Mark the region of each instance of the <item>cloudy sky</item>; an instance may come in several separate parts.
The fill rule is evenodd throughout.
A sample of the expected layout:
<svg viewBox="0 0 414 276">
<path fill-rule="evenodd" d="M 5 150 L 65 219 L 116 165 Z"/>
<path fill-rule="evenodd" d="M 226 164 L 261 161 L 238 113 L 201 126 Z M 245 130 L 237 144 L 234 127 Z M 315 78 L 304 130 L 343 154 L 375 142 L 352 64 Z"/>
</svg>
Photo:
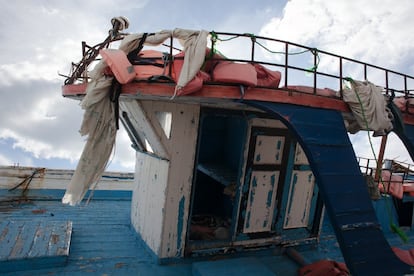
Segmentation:
<svg viewBox="0 0 414 276">
<path fill-rule="evenodd" d="M 102 0 L 85 1 L 75 0 L 68 1 L 48 0 L 16 0 L 12 1 L 0 0 L 1 5 L 0 30 L 0 59 L 0 165 L 36 166 L 54 168 L 74 168 L 81 153 L 85 140 L 78 132 L 83 114 L 78 102 L 61 97 L 61 89 L 64 79 L 57 74 L 68 74 L 70 62 L 80 60 L 81 40 L 91 45 L 98 43 L 106 37 L 112 17 L 120 15 L 128 17 L 130 21 L 128 32 L 152 32 L 164 29 L 182 28 L 247 33 L 273 37 L 307 45 L 409 74 L 414 75 L 414 33 L 410 28 L 414 23 L 414 2 L 410 0 L 399 0 L 397 6 L 394 0 L 348 0 L 338 1 L 316 0 L 293 0 L 289 1 L 271 0 L 242 1 L 230 0 L 225 1 L 155 0 L 116 1 Z M 118 132 L 116 149 L 108 170 L 131 171 L 134 166 L 134 154 L 126 133 L 122 130 Z M 386 156 L 412 162 L 395 136 L 390 136 Z M 352 137 L 357 153 L 364 156 L 370 156 L 367 135 L 363 133 Z M 375 149 L 379 148 L 379 139 L 373 139 Z"/>
</svg>

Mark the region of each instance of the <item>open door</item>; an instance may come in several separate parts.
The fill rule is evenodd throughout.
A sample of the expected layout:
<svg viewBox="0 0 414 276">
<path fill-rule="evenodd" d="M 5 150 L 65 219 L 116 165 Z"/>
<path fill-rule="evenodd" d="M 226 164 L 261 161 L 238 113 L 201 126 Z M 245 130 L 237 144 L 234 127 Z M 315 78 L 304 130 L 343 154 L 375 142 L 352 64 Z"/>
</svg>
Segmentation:
<svg viewBox="0 0 414 276">
<path fill-rule="evenodd" d="M 266 125 L 256 125 L 253 121 L 250 125 L 250 137 L 246 143 L 247 157 L 245 164 L 245 173 L 240 205 L 237 232 L 238 240 L 246 239 L 271 238 L 286 242 L 292 241 L 296 242 L 302 239 L 306 239 L 317 236 L 319 231 L 323 205 L 319 196 L 318 188 L 307 158 L 302 148 L 286 127 L 279 122 L 279 126 L 274 121 L 268 120 Z"/>
<path fill-rule="evenodd" d="M 321 221 L 322 205 L 321 199 L 319 197 L 318 187 L 315 182 L 315 178 L 310 167 L 308 160 L 302 148 L 299 143 L 295 143 L 293 162 L 292 163 L 289 174 L 285 182 L 289 184 L 289 187 L 285 192 L 283 201 L 286 202 L 282 211 L 284 215 L 282 231 L 286 234 L 289 230 L 293 234 L 289 236 L 295 236 L 299 234 L 302 236 L 312 236 L 318 234 L 320 221 Z"/>
<path fill-rule="evenodd" d="M 279 214 L 280 208 L 279 204 L 284 181 L 286 168 L 290 147 L 290 139 L 287 129 L 264 127 L 252 127 L 248 144 L 248 156 L 246 162 L 246 171 L 243 190 L 240 207 L 238 230 L 239 234 L 246 234 L 253 238 L 254 234 L 258 234 L 267 236 L 272 234 L 276 231 L 275 227 Z"/>
</svg>

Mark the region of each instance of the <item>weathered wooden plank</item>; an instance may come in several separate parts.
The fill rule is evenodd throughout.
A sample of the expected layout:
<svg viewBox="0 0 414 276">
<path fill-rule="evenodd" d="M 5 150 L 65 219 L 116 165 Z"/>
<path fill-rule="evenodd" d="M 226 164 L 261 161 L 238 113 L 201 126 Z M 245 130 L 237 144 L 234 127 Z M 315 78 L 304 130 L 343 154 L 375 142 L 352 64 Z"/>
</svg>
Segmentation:
<svg viewBox="0 0 414 276">
<path fill-rule="evenodd" d="M 16 235 L 15 240 L 16 238 L 16 243 L 12 251 L 8 257 L 8 259 L 16 259 L 25 258 L 27 253 L 30 249 L 32 245 L 33 238 L 37 230 L 40 223 L 41 222 L 32 222 L 28 221 L 30 222 L 25 222 L 22 226 L 21 231 Z"/>
<path fill-rule="evenodd" d="M 22 228 L 22 225 L 18 223 L 14 222 L 11 222 L 5 221 L 0 225 L 1 233 L 2 233 L 0 239 L 0 260 L 7 260 L 9 255 L 10 255 L 15 245 L 15 240 L 16 234 L 20 233 L 20 229 Z"/>
<path fill-rule="evenodd" d="M 139 139 L 145 138 L 150 145 L 154 153 L 161 158 L 169 160 L 169 156 L 168 151 L 163 143 L 162 136 L 155 130 L 153 121 L 151 119 L 143 108 L 141 103 L 137 101 L 121 101 L 120 104 L 120 109 L 126 112 L 130 115 L 129 118 L 135 129 L 140 136 Z"/>
<path fill-rule="evenodd" d="M 165 191 L 167 184 L 169 162 L 143 153 L 137 152 L 136 157 L 136 170 L 137 178 L 141 182 L 137 182 L 133 195 L 131 211 L 131 223 L 142 238 L 154 252 L 158 252 L 159 248 L 161 245 L 161 234 L 164 215 Z"/>
<path fill-rule="evenodd" d="M 237 182 L 237 173 L 227 168 L 223 165 L 219 163 L 208 163 L 204 164 L 198 164 L 197 169 L 225 186 L 228 186 Z"/>
<path fill-rule="evenodd" d="M 0 272 L 5 272 L 40 268 L 53 267 L 65 264 L 69 255 L 69 249 L 72 231 L 72 222 L 68 221 L 62 222 L 48 222 L 32 221 L 11 221 L 3 222 L 0 226 L 1 233 L 0 250 Z"/>
<path fill-rule="evenodd" d="M 301 171 L 293 170 L 292 175 L 290 186 L 285 218 L 284 225 L 284 229 L 296 228 L 303 227 L 307 227 L 310 213 L 311 206 L 314 187 L 314 177 L 311 171 Z"/>
<path fill-rule="evenodd" d="M 175 104 L 171 103 L 166 111 L 172 112 L 173 119 L 171 129 L 171 138 L 169 139 L 171 156 L 171 161 L 168 174 L 168 184 L 166 188 L 166 200 L 163 214 L 165 218 L 165 222 L 162 233 L 162 246 L 160 256 L 171 258 L 184 256 L 184 252 L 187 229 L 187 222 L 189 215 L 189 211 L 191 188 L 193 177 L 194 163 L 199 122 L 200 106 L 196 105 Z"/>
<path fill-rule="evenodd" d="M 253 171 L 252 173 L 246 210 L 246 218 L 243 230 L 244 233 L 251 233 L 269 231 L 271 230 L 272 222 L 274 214 L 276 211 L 275 205 L 276 193 L 278 187 L 279 171 Z"/>
<path fill-rule="evenodd" d="M 256 139 L 255 151 L 254 162 L 255 165 L 264 164 L 281 164 L 283 152 L 285 141 L 285 137 L 281 136 L 272 136 L 258 135 Z"/>
<path fill-rule="evenodd" d="M 34 257 L 45 256 L 47 255 L 48 243 L 50 239 L 52 227 L 48 225 L 46 225 L 40 224 L 38 228 L 37 226 L 36 232 L 33 238 L 33 243 L 27 255 L 30 258 Z"/>
<path fill-rule="evenodd" d="M 48 247 L 48 252 L 46 253 L 50 256 L 57 255 L 69 255 L 69 250 L 70 240 L 72 233 L 72 222 L 70 221 L 65 222 L 67 223 L 61 224 L 55 224 L 52 229 Z"/>
</svg>

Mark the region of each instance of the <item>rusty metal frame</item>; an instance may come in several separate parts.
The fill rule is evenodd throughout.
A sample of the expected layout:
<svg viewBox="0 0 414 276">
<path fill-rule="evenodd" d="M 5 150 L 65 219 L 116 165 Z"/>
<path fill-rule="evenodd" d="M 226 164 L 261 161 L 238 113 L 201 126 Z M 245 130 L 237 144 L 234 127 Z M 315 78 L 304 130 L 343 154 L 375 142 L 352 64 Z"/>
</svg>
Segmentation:
<svg viewBox="0 0 414 276">
<path fill-rule="evenodd" d="M 244 33 L 244 34 L 225 32 L 209 32 L 214 38 L 222 37 L 221 41 L 224 41 L 241 38 L 250 38 L 251 44 L 250 51 L 250 59 L 225 59 L 230 61 L 237 62 L 259 63 L 259 64 L 279 67 L 284 74 L 284 90 L 289 84 L 289 69 L 301 71 L 313 74 L 313 93 L 316 94 L 317 90 L 317 82 L 318 76 L 322 76 L 338 80 L 340 89 L 339 90 L 340 98 L 342 98 L 342 84 L 347 76 L 344 76 L 344 63 L 346 62 L 357 65 L 363 65 L 363 75 L 365 79 L 369 78 L 368 72 L 370 68 L 382 71 L 384 75 L 385 81 L 384 93 L 388 95 L 397 93 L 397 96 L 402 96 L 406 98 L 414 98 L 414 88 L 408 87 L 408 80 L 414 81 L 414 76 L 412 76 L 367 63 L 358 60 L 345 57 L 311 47 L 283 40 Z M 87 81 L 87 69 L 90 64 L 97 59 L 100 49 L 108 47 L 113 42 L 123 38 L 123 33 L 115 37 L 109 35 L 103 42 L 91 47 L 82 41 L 82 46 L 83 58 L 77 63 L 72 63 L 72 71 L 69 77 L 64 81 L 65 85 L 74 83 L 80 80 Z M 283 63 L 269 62 L 259 61 L 255 59 L 255 51 L 258 40 L 262 40 L 266 42 L 276 42 L 283 46 L 284 50 L 278 53 L 285 56 Z M 312 69 L 302 67 L 294 66 L 289 63 L 289 57 L 292 53 L 289 51 L 294 47 L 300 49 L 305 52 L 308 51 L 314 55 Z M 333 58 L 339 62 L 338 74 L 334 74 L 318 71 L 318 54 L 322 54 Z M 391 73 L 402 78 L 402 85 L 403 89 L 397 89 L 389 85 L 389 77 Z M 162 45 L 168 48 L 167 52 L 172 55 L 174 50 L 180 50 L 180 48 L 174 46 L 174 40 L 172 37 Z M 170 78 L 172 72 L 170 63 L 167 74 Z M 213 60 L 223 60 L 218 58 L 207 57 Z M 214 42 L 212 39 L 212 45 L 214 48 Z"/>
</svg>

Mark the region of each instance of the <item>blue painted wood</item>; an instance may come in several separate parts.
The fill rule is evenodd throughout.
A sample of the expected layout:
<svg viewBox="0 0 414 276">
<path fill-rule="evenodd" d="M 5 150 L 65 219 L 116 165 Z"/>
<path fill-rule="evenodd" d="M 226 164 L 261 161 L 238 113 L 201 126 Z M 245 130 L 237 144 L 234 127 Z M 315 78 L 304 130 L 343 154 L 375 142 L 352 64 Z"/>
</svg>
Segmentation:
<svg viewBox="0 0 414 276">
<path fill-rule="evenodd" d="M 7 202 L 0 199 L 0 222 L 6 221 L 27 222 L 37 223 L 54 221 L 56 222 L 73 221 L 73 231 L 69 257 L 65 266 L 54 266 L 50 261 L 45 264 L 48 268 L 11 272 L 1 274 L 7 276 L 38 275 L 148 275 L 188 276 L 192 274 L 192 263 L 202 261 L 198 259 L 186 259 L 177 264 L 160 265 L 154 260 L 154 256 L 145 247 L 130 225 L 130 216 L 131 202 L 124 200 L 93 200 L 87 205 L 73 207 L 64 205 L 56 200 L 24 201 Z M 304 256 L 312 262 L 327 258 L 339 261 L 343 260 L 337 241 L 331 229 L 330 223 L 325 223 L 318 248 L 301 251 Z M 297 275 L 298 265 L 287 257 L 276 252 L 263 254 L 259 251 L 246 252 L 244 256 L 253 256 L 262 263 L 276 275 L 292 276 Z M 401 246 L 401 241 L 397 236 L 392 235 L 391 245 Z M 414 243 L 408 243 L 406 247 L 414 247 Z M 414 238 L 411 232 L 411 237 L 414 242 Z"/>
<path fill-rule="evenodd" d="M 0 222 L 13 220 L 18 223 L 35 223 L 64 222 L 68 220 L 73 221 L 73 230 L 69 256 L 65 266 L 58 265 L 50 260 L 38 264 L 37 269 L 22 271 L 9 272 L 0 274 L 7 275 L 97 275 L 191 275 L 191 264 L 179 264 L 171 266 L 162 266 L 157 264 L 150 253 L 142 245 L 130 224 L 130 216 L 131 200 L 92 200 L 88 205 L 74 206 L 63 205 L 60 201 L 54 200 L 26 201 L 17 201 L 13 202 L 3 201 L 0 197 Z"/>
<path fill-rule="evenodd" d="M 0 230 L 1 234 L 0 243 L 0 272 L 7 272 L 36 269 L 49 267 L 64 266 L 68 258 L 70 242 L 72 230 L 72 223 L 67 221 L 63 222 L 20 221 L 11 221 L 5 220 L 0 225 Z"/>
<path fill-rule="evenodd" d="M 0 189 L 0 198 L 3 198 L 4 202 L 7 199 L 12 200 L 22 196 L 22 199 L 38 199 L 51 200 L 55 199 L 60 201 L 65 193 L 65 190 L 59 189 L 29 189 L 25 191 L 24 195 L 22 195 L 22 190 L 18 189 L 11 191 L 7 189 Z M 92 194 L 92 198 L 96 200 L 98 199 L 103 200 L 103 199 L 120 200 L 130 200 L 132 195 L 132 191 L 122 190 L 96 190 L 94 191 L 88 191 L 85 196 L 85 200 Z"/>
<path fill-rule="evenodd" d="M 22 228 L 19 235 L 16 238 L 16 244 L 17 244 L 21 243 L 22 245 L 19 250 L 17 250 L 12 254 L 9 255 L 9 260 L 10 258 L 15 259 L 22 259 L 28 257 L 25 255 L 27 255 L 31 248 L 33 239 L 40 224 L 40 222 L 27 222 L 23 223 L 19 222 L 20 225 L 22 225 Z M 14 222 L 10 222 L 12 223 L 17 224 L 19 223 Z M 16 250 L 18 247 L 19 246 L 15 246 Z"/>
<path fill-rule="evenodd" d="M 266 102 L 246 101 L 246 103 L 272 114 L 278 119 L 282 120 L 296 136 L 307 156 L 314 174 L 328 214 L 347 265 L 353 275 L 400 275 L 411 272 L 410 267 L 406 264 L 400 261 L 392 251 L 384 236 L 369 197 L 365 182 L 362 176 L 344 125 L 342 116 L 338 111 Z"/>
<path fill-rule="evenodd" d="M 373 206 L 375 210 L 379 221 L 382 227 L 383 232 L 387 234 L 391 234 L 394 232 L 393 231 L 390 226 L 392 222 L 397 224 L 398 220 L 398 215 L 394 205 L 393 200 L 391 197 L 386 196 L 382 196 L 380 199 L 372 201 Z M 394 235 L 396 235 L 395 232 Z"/>
<path fill-rule="evenodd" d="M 249 257 L 251 258 L 242 258 L 212 261 L 197 262 L 192 265 L 192 274 L 195 276 L 218 276 L 216 275 L 227 276 L 239 275 L 248 276 L 255 276 L 259 275 L 264 276 L 272 276 L 277 275 L 269 269 L 265 264 L 261 263 L 258 259 Z"/>
</svg>

